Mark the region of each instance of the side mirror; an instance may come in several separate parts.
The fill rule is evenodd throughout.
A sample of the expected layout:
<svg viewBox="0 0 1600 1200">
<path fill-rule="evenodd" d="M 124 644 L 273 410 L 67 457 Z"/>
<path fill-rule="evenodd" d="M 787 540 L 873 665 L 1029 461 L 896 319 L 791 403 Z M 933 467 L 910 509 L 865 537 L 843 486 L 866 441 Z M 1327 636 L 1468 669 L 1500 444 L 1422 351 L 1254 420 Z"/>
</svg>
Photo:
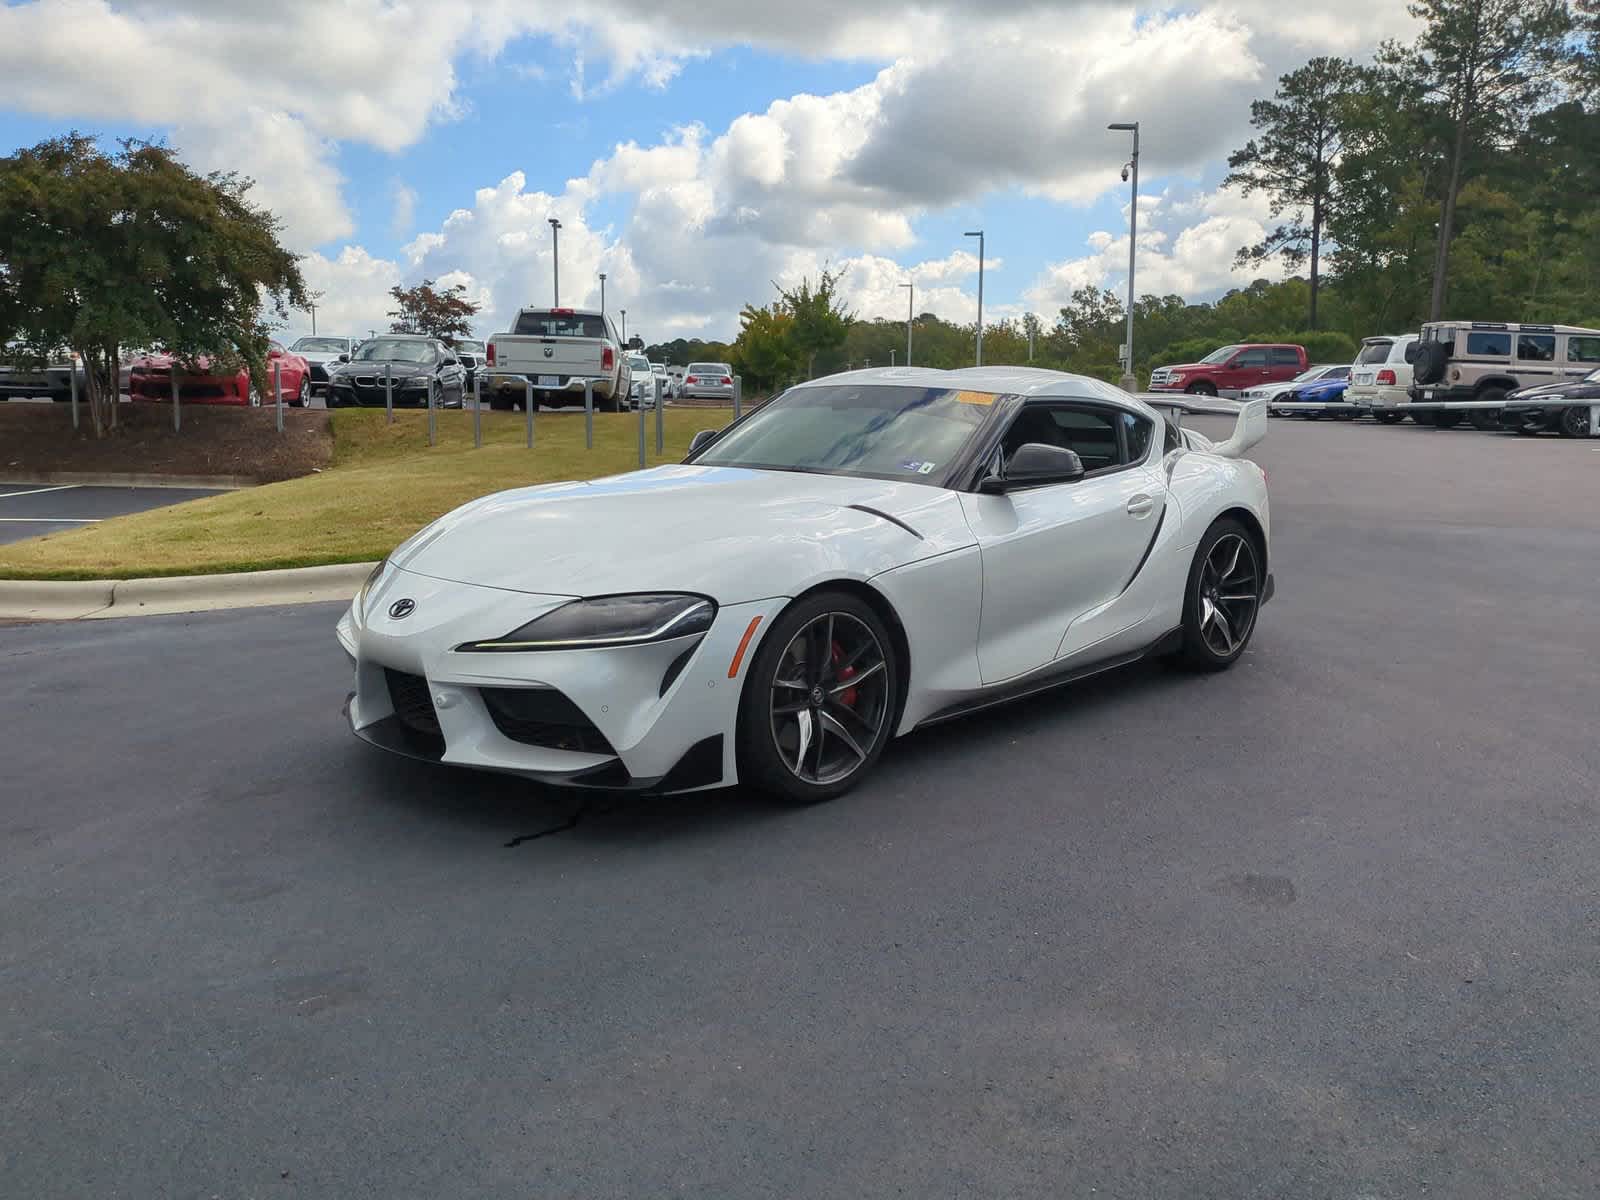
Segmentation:
<svg viewBox="0 0 1600 1200">
<path fill-rule="evenodd" d="M 719 431 L 706 429 L 697 432 L 692 438 L 688 452 L 688 457 L 692 458 L 719 437 Z"/>
<path fill-rule="evenodd" d="M 1018 448 L 1006 464 L 1002 474 L 988 476 L 980 484 L 980 493 L 999 494 L 1030 487 L 1071 481 L 1082 478 L 1085 474 L 1084 465 L 1076 452 L 1061 447 L 1040 443 L 1028 443 Z"/>
<path fill-rule="evenodd" d="M 338 355 L 337 361 L 344 363 L 348 363 L 350 360 L 350 353 L 342 353 Z"/>
</svg>

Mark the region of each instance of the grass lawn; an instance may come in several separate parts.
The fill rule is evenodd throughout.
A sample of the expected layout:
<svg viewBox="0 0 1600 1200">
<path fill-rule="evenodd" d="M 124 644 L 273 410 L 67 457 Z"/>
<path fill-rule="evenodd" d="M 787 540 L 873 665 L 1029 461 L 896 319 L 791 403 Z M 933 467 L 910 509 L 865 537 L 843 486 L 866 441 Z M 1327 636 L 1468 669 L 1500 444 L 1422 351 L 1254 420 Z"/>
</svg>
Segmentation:
<svg viewBox="0 0 1600 1200">
<path fill-rule="evenodd" d="M 0 578 L 66 579 L 123 578 L 258 570 L 377 560 L 423 525 L 465 502 L 490 492 L 534 483 L 593 478 L 637 469 L 637 414 L 595 414 L 595 449 L 585 450 L 583 413 L 538 413 L 535 419 L 536 447 L 525 447 L 525 419 L 521 413 L 482 413 L 484 447 L 473 449 L 471 411 L 438 413 L 438 445 L 426 446 L 426 412 L 398 412 L 389 426 L 382 410 L 336 410 L 333 414 L 334 453 L 331 468 L 321 473 L 109 520 L 77 530 L 0 546 Z M 664 454 L 654 454 L 654 413 L 646 413 L 648 465 L 681 461 L 694 432 L 727 424 L 731 410 L 666 409 Z"/>
</svg>

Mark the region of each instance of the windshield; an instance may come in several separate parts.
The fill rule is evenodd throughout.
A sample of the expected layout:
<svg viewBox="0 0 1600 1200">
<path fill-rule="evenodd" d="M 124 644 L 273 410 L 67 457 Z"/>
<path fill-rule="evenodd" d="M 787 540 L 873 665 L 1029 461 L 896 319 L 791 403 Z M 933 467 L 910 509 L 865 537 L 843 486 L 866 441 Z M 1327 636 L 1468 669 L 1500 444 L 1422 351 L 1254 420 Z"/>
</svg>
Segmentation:
<svg viewBox="0 0 1600 1200">
<path fill-rule="evenodd" d="M 664 365 L 659 363 L 650 363 L 650 368 L 653 373 L 664 375 L 666 374 L 666 369 Z"/>
<path fill-rule="evenodd" d="M 439 356 L 430 342 L 379 338 L 365 343 L 358 349 L 354 357 L 356 361 L 386 361 L 434 364 Z"/>
<path fill-rule="evenodd" d="M 511 332 L 515 335 L 549 337 L 575 337 L 599 339 L 607 339 L 607 333 L 603 318 L 597 314 L 532 310 L 519 313 Z"/>
<path fill-rule="evenodd" d="M 629 356 L 629 366 L 631 370 L 648 373 L 650 370 L 650 365 L 646 359 L 641 356 Z"/>
<path fill-rule="evenodd" d="M 295 342 L 292 348 L 295 352 L 304 353 L 345 353 L 348 349 L 348 344 L 343 338 L 319 337 L 302 337 Z"/>
<path fill-rule="evenodd" d="M 1370 365 L 1387 361 L 1393 342 L 1389 340 L 1374 340 L 1364 343 L 1357 360 L 1358 365 Z"/>
<path fill-rule="evenodd" d="M 730 369 L 726 364 L 695 363 L 688 366 L 687 373 L 691 375 L 723 375 L 731 373 Z"/>
<path fill-rule="evenodd" d="M 1213 364 L 1223 362 L 1231 358 L 1240 349 L 1236 344 L 1220 348 L 1199 361 L 1206 364 Z"/>
<path fill-rule="evenodd" d="M 1597 368 L 1584 378 L 1583 382 L 1588 383 L 1600 383 L 1600 368 Z"/>
<path fill-rule="evenodd" d="M 991 394 L 905 386 L 839 385 L 795 388 L 733 428 L 693 460 L 697 464 L 859 476 L 942 485 L 953 462 L 983 422 L 995 398 Z"/>
<path fill-rule="evenodd" d="M 485 346 L 484 342 L 476 340 L 460 340 L 454 345 L 458 352 L 477 353 L 483 353 Z"/>
</svg>

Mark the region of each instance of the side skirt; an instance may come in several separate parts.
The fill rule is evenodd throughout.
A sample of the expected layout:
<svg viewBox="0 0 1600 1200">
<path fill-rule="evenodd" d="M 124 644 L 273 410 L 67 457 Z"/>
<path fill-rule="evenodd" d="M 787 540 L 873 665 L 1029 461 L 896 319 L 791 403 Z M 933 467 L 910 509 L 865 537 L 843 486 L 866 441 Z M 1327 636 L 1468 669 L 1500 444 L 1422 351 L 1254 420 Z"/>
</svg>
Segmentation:
<svg viewBox="0 0 1600 1200">
<path fill-rule="evenodd" d="M 992 707 L 1005 704 L 1089 678 L 1152 657 L 1160 657 L 1182 648 L 1182 628 L 1174 628 L 1140 649 L 1089 663 L 1059 668 L 1044 668 L 1020 680 L 998 685 L 992 689 L 938 711 L 921 721 L 915 728 L 921 728 L 965 716 Z"/>
</svg>

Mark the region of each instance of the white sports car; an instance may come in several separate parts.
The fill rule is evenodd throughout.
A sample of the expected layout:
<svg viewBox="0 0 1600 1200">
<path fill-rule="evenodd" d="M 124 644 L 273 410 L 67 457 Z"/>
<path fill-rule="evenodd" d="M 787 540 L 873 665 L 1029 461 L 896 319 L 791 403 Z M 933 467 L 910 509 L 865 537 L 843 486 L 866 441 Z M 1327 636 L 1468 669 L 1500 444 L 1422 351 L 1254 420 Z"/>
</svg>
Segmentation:
<svg viewBox="0 0 1600 1200">
<path fill-rule="evenodd" d="M 899 368 L 858 371 L 801 384 L 722 431 L 697 434 L 686 462 L 602 479 L 528 487 L 487 496 L 446 515 L 398 547 L 367 581 L 337 628 L 357 676 L 346 710 L 354 733 L 377 746 L 431 761 L 515 774 L 562 786 L 679 792 L 746 782 L 800 801 L 830 798 L 862 780 L 894 735 L 1152 655 L 1175 656 L 1200 669 L 1226 668 L 1244 651 L 1272 589 L 1266 476 L 1242 456 L 1266 431 L 1266 406 L 1190 397 L 1134 397 L 1092 378 L 1003 366 L 953 371 Z M 1234 414 L 1234 434 L 1220 445 L 1179 425 L 1184 411 Z"/>
</svg>

